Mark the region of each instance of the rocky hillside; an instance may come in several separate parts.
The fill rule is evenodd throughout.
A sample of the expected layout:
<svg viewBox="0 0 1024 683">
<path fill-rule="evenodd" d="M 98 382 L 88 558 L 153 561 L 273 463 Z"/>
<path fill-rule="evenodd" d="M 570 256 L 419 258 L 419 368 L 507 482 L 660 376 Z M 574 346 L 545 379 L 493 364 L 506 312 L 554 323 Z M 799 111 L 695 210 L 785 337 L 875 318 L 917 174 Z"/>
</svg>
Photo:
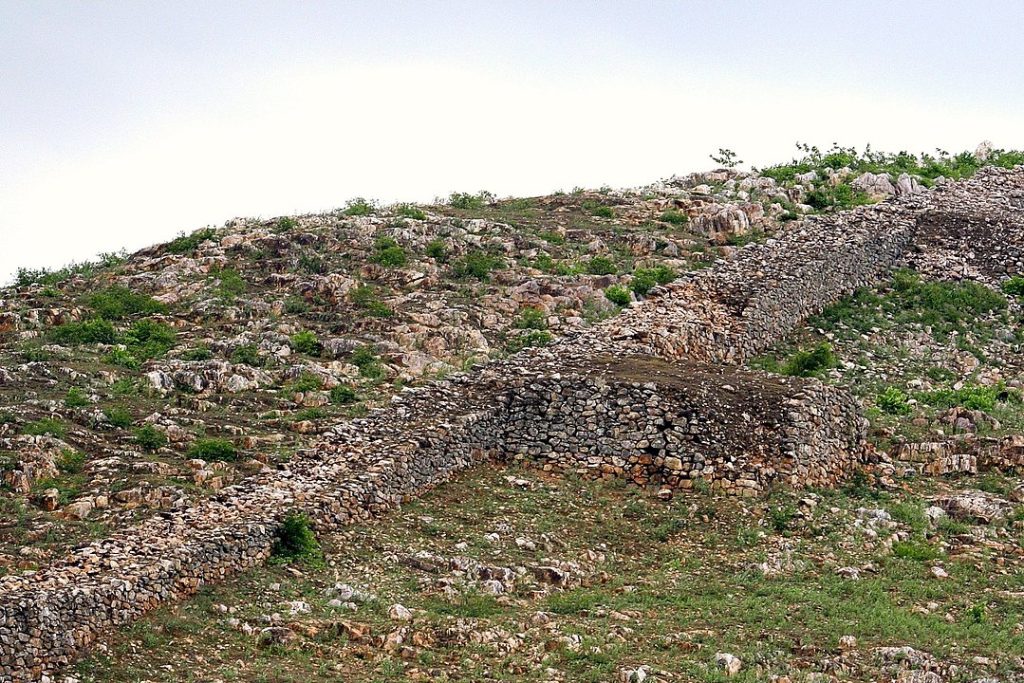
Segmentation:
<svg viewBox="0 0 1024 683">
<path fill-rule="evenodd" d="M 981 147 L 974 155 L 915 157 L 805 148 L 802 159 L 749 174 L 728 168 L 669 179 L 635 190 L 576 190 L 537 198 L 498 200 L 488 193 L 457 193 L 433 205 L 380 207 L 359 198 L 333 213 L 230 221 L 221 228 L 205 228 L 130 255 L 110 255 L 55 271 L 19 271 L 15 285 L 0 292 L 0 571 L 34 568 L 71 544 L 101 535 L 155 511 L 185 507 L 245 475 L 286 461 L 334 423 L 366 412 L 399 388 L 532 346 L 613 315 L 679 274 L 731 256 L 742 244 L 767 238 L 805 214 L 833 211 L 899 194 L 917 193 L 990 162 L 1009 166 L 1017 156 Z"/>
<path fill-rule="evenodd" d="M 764 356 L 736 352 L 755 373 L 713 388 L 724 395 L 775 382 L 757 371 L 824 380 L 855 395 L 871 420 L 870 466 L 835 505 L 861 520 L 888 513 L 852 508 L 891 497 L 912 508 L 937 491 L 908 483 L 922 474 L 970 474 L 993 468 L 1010 474 L 1024 463 L 1024 253 L 1016 207 L 1024 201 L 1019 175 L 984 171 L 977 181 L 959 182 L 983 167 L 1024 164 L 1024 155 L 982 146 L 972 154 L 926 156 L 802 148 L 802 158 L 748 174 L 728 167 L 628 190 L 577 190 L 537 198 L 499 200 L 487 193 L 456 193 L 429 206 L 379 206 L 358 198 L 332 213 L 269 219 L 235 219 L 132 254 L 110 255 L 55 271 L 20 271 L 14 286 L 0 291 L 0 576 L 41 568 L 77 545 L 79 560 L 89 565 L 87 540 L 112 537 L 141 518 L 169 519 L 248 476 L 247 484 L 302 469 L 298 455 L 320 452 L 374 406 L 386 404 L 402 389 L 556 340 L 631 308 L 608 326 L 623 348 L 679 343 L 681 339 L 775 338 L 805 316 L 793 283 L 816 281 L 809 268 L 832 245 L 849 240 L 866 220 L 875 245 L 879 220 L 913 224 L 895 240 L 904 256 L 892 276 L 829 307 Z M 857 562 L 896 543 L 944 546 L 946 531 L 967 535 L 966 525 L 941 527 L 938 514 L 999 523 L 954 544 L 973 557 L 999 543 L 1000 568 L 1019 566 L 1022 486 L 1013 478 L 987 479 L 982 492 L 942 486 L 930 524 L 904 508 L 889 544 L 871 536 Z M 690 300 L 693 308 L 730 318 L 741 327 L 687 330 Z M 770 502 L 754 508 L 782 537 L 797 528 Z M 374 442 L 401 447 L 383 413 L 377 412 Z M 839 281 L 857 269 L 841 259 L 820 265 Z M 901 201 L 829 218 L 815 218 L 895 196 Z M 722 260 L 717 269 L 664 288 L 672 279 Z M 542 352 L 594 353 L 573 341 Z M 504 590 L 541 595 L 548 589 L 521 588 L 510 574 Z M 698 452 L 693 468 L 730 467 Z M 417 400 L 408 396 L 395 404 L 399 422 Z M 626 678 L 640 681 L 653 670 L 637 663 Z M 818 382 L 784 379 L 779 387 L 821 386 Z M 629 381 L 644 382 L 641 365 L 630 365 Z M 421 393 L 417 411 L 428 413 L 431 393 Z M 802 264 L 799 274 L 775 272 L 786 263 Z M 643 505 L 673 498 L 671 486 Z M 852 242 L 834 253 L 857 259 Z M 629 338 L 633 326 L 647 330 L 648 338 Z M 830 568 L 833 561 L 815 556 L 806 561 Z M 515 366 L 498 363 L 487 369 L 492 375 Z M 748 409 L 722 419 L 751 420 Z M 634 305 L 656 294 L 664 296 L 644 307 Z M 998 637 L 1017 642 L 999 623 Z M 803 418 L 786 397 L 789 414 Z"/>
</svg>

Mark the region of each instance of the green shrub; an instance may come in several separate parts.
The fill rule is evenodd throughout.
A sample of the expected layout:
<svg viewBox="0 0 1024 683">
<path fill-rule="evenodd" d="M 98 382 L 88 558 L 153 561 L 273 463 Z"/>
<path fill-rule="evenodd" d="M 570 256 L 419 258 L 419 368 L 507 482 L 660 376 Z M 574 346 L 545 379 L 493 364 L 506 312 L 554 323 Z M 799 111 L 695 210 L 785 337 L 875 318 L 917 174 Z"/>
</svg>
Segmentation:
<svg viewBox="0 0 1024 683">
<path fill-rule="evenodd" d="M 133 324 L 124 336 L 124 342 L 132 354 L 143 359 L 149 359 L 163 356 L 174 346 L 177 340 L 177 333 L 175 329 L 164 323 L 150 319 L 142 319 Z"/>
<path fill-rule="evenodd" d="M 437 261 L 442 262 L 447 258 L 447 249 L 443 240 L 439 239 L 434 239 L 426 245 L 425 252 L 426 255 L 437 260 Z"/>
<path fill-rule="evenodd" d="M 400 216 L 416 220 L 426 220 L 427 216 L 425 212 L 417 206 L 410 204 L 401 204 L 396 207 L 395 212 Z"/>
<path fill-rule="evenodd" d="M 605 297 L 614 304 L 621 306 L 625 306 L 629 304 L 631 300 L 630 293 L 628 289 L 620 285 L 612 285 L 604 290 Z"/>
<path fill-rule="evenodd" d="M 1024 296 L 1024 277 L 1020 276 L 1015 276 L 1003 282 L 1001 287 L 1003 292 L 1008 295 L 1021 297 Z"/>
<path fill-rule="evenodd" d="M 347 201 L 343 213 L 348 216 L 366 216 L 371 214 L 375 211 L 375 206 L 373 202 L 361 197 L 357 197 Z"/>
<path fill-rule="evenodd" d="M 352 387 L 345 385 L 337 385 L 331 389 L 330 394 L 331 401 L 334 403 L 343 405 L 353 403 L 359 400 L 355 391 Z"/>
<path fill-rule="evenodd" d="M 876 403 L 879 409 L 883 412 L 892 415 L 905 415 L 911 413 L 911 407 L 909 403 L 909 397 L 905 392 L 894 386 L 889 386 L 877 396 Z"/>
<path fill-rule="evenodd" d="M 48 435 L 61 440 L 67 436 L 67 427 L 61 420 L 54 418 L 43 418 L 26 424 L 22 431 L 24 434 L 40 436 L 44 435 Z"/>
<path fill-rule="evenodd" d="M 363 310 L 369 315 L 373 317 L 385 318 L 392 316 L 394 312 L 387 304 L 380 300 L 377 289 L 370 285 L 360 285 L 350 290 L 349 296 L 353 304 L 358 308 Z"/>
<path fill-rule="evenodd" d="M 656 285 L 663 285 L 668 283 L 676 278 L 676 274 L 674 270 L 664 265 L 659 265 L 654 267 L 644 268 L 638 268 L 634 270 L 630 284 L 630 288 L 638 295 L 646 295 Z"/>
<path fill-rule="evenodd" d="M 202 438 L 195 441 L 190 447 L 187 452 L 188 458 L 196 458 L 211 461 L 235 461 L 238 457 L 238 453 L 234 444 L 230 441 L 225 439 L 211 438 Z"/>
<path fill-rule="evenodd" d="M 825 341 L 809 350 L 805 349 L 797 350 L 782 368 L 782 374 L 791 376 L 808 377 L 818 376 L 826 370 L 835 367 L 838 363 L 838 359 L 831 345 Z"/>
<path fill-rule="evenodd" d="M 57 468 L 63 473 L 68 474 L 76 474 L 81 472 L 84 468 L 86 460 L 85 454 L 69 449 L 63 449 L 56 461 Z"/>
<path fill-rule="evenodd" d="M 292 217 L 280 217 L 277 221 L 274 231 L 276 233 L 286 233 L 298 227 L 298 221 Z"/>
<path fill-rule="evenodd" d="M 167 438 L 164 432 L 151 425 L 147 425 L 135 430 L 134 434 L 136 443 L 146 452 L 154 452 L 165 446 L 167 442 Z"/>
<path fill-rule="evenodd" d="M 134 292 L 123 286 L 110 287 L 100 292 L 95 293 L 88 298 L 88 305 L 96 312 L 99 317 L 109 320 L 120 320 L 135 314 L 150 314 L 163 313 L 167 312 L 167 306 L 146 295 Z"/>
<path fill-rule="evenodd" d="M 1003 385 L 986 386 L 978 385 L 966 385 L 959 389 L 953 389 L 949 388 L 917 393 L 915 397 L 921 402 L 937 408 L 944 409 L 956 407 L 963 407 L 971 410 L 992 411 L 1001 395 L 1008 393 Z"/>
<path fill-rule="evenodd" d="M 498 267 L 501 262 L 499 258 L 482 251 L 475 251 L 467 254 L 453 263 L 452 272 L 454 277 L 460 279 L 474 278 L 481 281 L 487 281 L 491 271 Z"/>
<path fill-rule="evenodd" d="M 586 264 L 587 273 L 595 275 L 608 275 L 615 274 L 618 270 L 614 261 L 606 256 L 596 256 L 589 259 Z"/>
<path fill-rule="evenodd" d="M 288 564 L 296 562 L 317 565 L 323 562 L 322 552 L 312 527 L 310 519 L 304 514 L 292 513 L 284 518 L 275 533 L 275 539 L 271 552 L 271 563 Z"/>
<path fill-rule="evenodd" d="M 318 356 L 322 350 L 322 345 L 317 336 L 313 331 L 305 330 L 297 333 L 292 336 L 290 342 L 291 348 L 297 352 L 313 356 Z"/>
<path fill-rule="evenodd" d="M 125 409 L 117 406 L 113 406 L 105 410 L 104 414 L 108 423 L 115 427 L 123 429 L 130 427 L 133 421 L 131 413 Z"/>
<path fill-rule="evenodd" d="M 807 204 L 820 211 L 833 210 L 843 210 L 852 208 L 856 206 L 872 203 L 872 198 L 866 193 L 853 187 L 848 183 L 844 182 L 837 185 L 821 184 L 812 191 L 808 193 L 805 200 Z"/>
<path fill-rule="evenodd" d="M 246 344 L 235 348 L 232 352 L 230 359 L 233 364 L 244 364 L 253 367 L 262 367 L 264 364 L 264 360 L 260 355 L 257 346 L 253 344 Z"/>
<path fill-rule="evenodd" d="M 303 372 L 291 383 L 291 390 L 298 392 L 308 392 L 321 390 L 323 386 L 323 380 L 317 375 L 311 372 Z"/>
<path fill-rule="evenodd" d="M 231 269 L 222 269 L 217 274 L 218 280 L 217 289 L 217 293 L 220 298 L 225 301 L 232 301 L 237 297 L 245 293 L 247 286 L 246 282 L 238 271 Z"/>
<path fill-rule="evenodd" d="M 393 238 L 381 236 L 377 240 L 375 246 L 375 253 L 372 260 L 386 267 L 400 267 L 405 265 L 407 261 L 407 257 L 401 246 Z"/>
<path fill-rule="evenodd" d="M 604 205 L 600 205 L 594 202 L 585 202 L 583 208 L 593 216 L 603 218 L 614 218 L 615 214 L 614 210 L 612 207 Z"/>
<path fill-rule="evenodd" d="M 791 523 L 796 514 L 796 508 L 789 504 L 787 504 L 769 509 L 769 515 L 773 529 L 778 533 L 782 533 L 789 529 Z"/>
<path fill-rule="evenodd" d="M 322 256 L 318 254 L 310 252 L 304 252 L 298 255 L 296 262 L 296 267 L 299 271 L 311 274 L 324 274 L 327 270 L 327 265 Z"/>
<path fill-rule="evenodd" d="M 114 347 L 104 358 L 105 362 L 132 370 L 138 370 L 141 366 L 141 361 L 126 348 Z"/>
<path fill-rule="evenodd" d="M 482 190 L 474 194 L 461 192 L 454 192 L 449 195 L 448 203 L 452 208 L 464 210 L 478 210 L 482 208 L 487 204 L 494 202 L 495 198 L 493 194 L 487 191 Z"/>
<path fill-rule="evenodd" d="M 70 322 L 58 326 L 51 331 L 50 336 L 55 343 L 66 345 L 78 345 L 96 343 L 113 344 L 116 340 L 116 333 L 114 327 L 109 321 L 102 319 L 92 319 L 80 322 Z"/>
<path fill-rule="evenodd" d="M 507 350 L 511 353 L 516 353 L 528 347 L 534 347 L 543 346 L 549 343 L 554 339 L 551 333 L 546 330 L 528 330 L 523 333 L 516 336 L 509 340 L 506 346 Z"/>
<path fill-rule="evenodd" d="M 187 349 L 178 356 L 183 360 L 188 361 L 203 361 L 211 359 L 213 355 L 212 351 L 205 345 L 201 345 L 190 349 Z"/>
<path fill-rule="evenodd" d="M 517 329 L 525 329 L 542 330 L 547 329 L 547 319 L 544 311 L 538 308 L 529 307 L 522 309 L 514 324 Z"/>
<path fill-rule="evenodd" d="M 690 221 L 687 214 L 677 210 L 669 210 L 662 213 L 659 218 L 660 221 L 679 227 L 686 225 Z"/>
<path fill-rule="evenodd" d="M 303 297 L 297 296 L 291 296 L 286 298 L 283 305 L 283 309 L 286 314 L 293 315 L 298 315 L 306 313 L 309 311 L 309 304 Z"/>
<path fill-rule="evenodd" d="M 183 233 L 166 245 L 166 250 L 171 253 L 180 254 L 190 253 L 196 250 L 201 243 L 209 240 L 213 240 L 216 236 L 216 231 L 211 228 L 204 228 L 187 235 Z"/>
<path fill-rule="evenodd" d="M 65 397 L 64 402 L 65 406 L 72 408 L 82 408 L 91 405 L 88 395 L 81 389 L 76 387 L 72 387 L 68 391 Z"/>
<path fill-rule="evenodd" d="M 378 356 L 374 347 L 370 345 L 364 345 L 353 351 L 348 361 L 360 369 L 360 375 L 369 379 L 380 379 L 384 377 L 386 371 Z"/>
</svg>

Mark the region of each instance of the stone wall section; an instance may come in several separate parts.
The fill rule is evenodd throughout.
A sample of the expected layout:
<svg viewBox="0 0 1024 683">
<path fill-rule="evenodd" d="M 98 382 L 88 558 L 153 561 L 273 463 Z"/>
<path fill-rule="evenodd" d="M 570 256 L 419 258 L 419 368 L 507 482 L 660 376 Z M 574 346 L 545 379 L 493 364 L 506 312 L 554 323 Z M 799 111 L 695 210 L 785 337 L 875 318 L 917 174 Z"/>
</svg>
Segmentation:
<svg viewBox="0 0 1024 683">
<path fill-rule="evenodd" d="M 727 492 L 752 494 L 776 484 L 825 486 L 835 483 L 862 455 L 865 424 L 852 397 L 819 382 L 746 373 L 727 367 L 776 342 L 804 318 L 879 275 L 901 259 L 923 216 L 954 209 L 961 194 L 983 195 L 991 182 L 997 203 L 1006 199 L 1006 187 L 1024 188 L 1024 169 L 980 173 L 978 178 L 923 197 L 911 197 L 829 218 L 804 221 L 771 241 L 742 248 L 734 258 L 656 291 L 650 300 L 586 332 L 424 388 L 407 390 L 367 418 L 337 425 L 316 447 L 300 455 L 284 470 L 268 470 L 221 492 L 194 508 L 171 511 L 72 552 L 65 559 L 33 573 L 0 578 L 0 681 L 43 681 L 111 628 L 128 622 L 163 603 L 189 595 L 203 585 L 262 563 L 271 551 L 278 520 L 289 511 L 304 510 L 322 530 L 368 519 L 443 481 L 464 468 L 496 458 L 528 461 L 544 468 L 626 477 L 638 483 L 684 488 L 701 479 Z"/>
</svg>

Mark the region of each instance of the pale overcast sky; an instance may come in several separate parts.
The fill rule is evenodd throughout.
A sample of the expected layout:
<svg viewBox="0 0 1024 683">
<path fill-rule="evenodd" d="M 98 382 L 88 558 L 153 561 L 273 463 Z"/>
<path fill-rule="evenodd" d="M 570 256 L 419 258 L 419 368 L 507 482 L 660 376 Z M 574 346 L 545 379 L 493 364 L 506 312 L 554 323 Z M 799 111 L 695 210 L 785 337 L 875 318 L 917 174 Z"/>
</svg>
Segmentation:
<svg viewBox="0 0 1024 683">
<path fill-rule="evenodd" d="M 961 2 L 869 0 L 829 3 L 809 0 L 636 2 L 503 2 L 289 2 L 0 0 L 0 282 L 19 266 L 52 267 L 123 247 L 133 249 L 236 216 L 331 210 L 353 196 L 425 201 L 454 190 L 488 189 L 500 195 L 528 195 L 581 186 L 633 186 L 712 165 L 707 156 L 721 147 L 733 148 L 750 164 L 790 159 L 794 142 L 864 144 L 890 150 L 972 149 L 984 138 L 1002 147 L 1024 147 L 1024 4 L 1018 0 Z"/>
</svg>

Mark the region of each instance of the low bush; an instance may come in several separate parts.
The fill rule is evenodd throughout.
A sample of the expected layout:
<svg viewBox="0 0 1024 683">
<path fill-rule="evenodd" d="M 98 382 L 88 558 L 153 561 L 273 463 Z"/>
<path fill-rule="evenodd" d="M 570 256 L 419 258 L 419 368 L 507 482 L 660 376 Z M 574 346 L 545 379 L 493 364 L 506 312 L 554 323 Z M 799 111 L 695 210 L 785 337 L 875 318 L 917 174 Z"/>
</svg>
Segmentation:
<svg viewBox="0 0 1024 683">
<path fill-rule="evenodd" d="M 426 255 L 437 260 L 437 261 L 442 262 L 447 258 L 447 249 L 443 240 L 439 239 L 435 239 L 426 245 L 425 252 Z"/>
<path fill-rule="evenodd" d="M 124 335 L 124 342 L 132 355 L 142 359 L 158 358 L 166 354 L 175 344 L 177 340 L 177 333 L 175 329 L 164 323 L 150 319 L 142 319 L 133 324 Z"/>
<path fill-rule="evenodd" d="M 348 216 L 366 216 L 371 214 L 375 211 L 375 206 L 373 202 L 361 197 L 357 197 L 347 201 L 343 213 Z"/>
<path fill-rule="evenodd" d="M 202 242 L 213 240 L 216 236 L 216 231 L 211 228 L 204 228 L 187 235 L 183 233 L 166 245 L 166 250 L 171 253 L 180 254 L 184 254 L 194 252 Z"/>
<path fill-rule="evenodd" d="M 889 386 L 876 397 L 876 404 L 882 412 L 892 415 L 905 415 L 911 413 L 911 407 L 909 403 L 909 396 L 903 391 L 896 387 Z"/>
<path fill-rule="evenodd" d="M 1010 394 L 1003 385 L 988 386 L 978 385 L 966 385 L 958 389 L 948 388 L 918 393 L 914 396 L 921 402 L 937 408 L 944 409 L 956 407 L 963 407 L 971 410 L 992 411 L 1000 399 L 1009 400 Z"/>
<path fill-rule="evenodd" d="M 782 374 L 803 377 L 812 377 L 821 375 L 825 370 L 835 367 L 838 363 L 838 359 L 831 345 L 825 341 L 812 348 L 799 350 L 782 366 Z"/>
<path fill-rule="evenodd" d="M 130 427 L 133 421 L 131 413 L 122 407 L 114 406 L 104 410 L 104 415 L 108 423 L 115 427 L 123 429 Z"/>
<path fill-rule="evenodd" d="M 145 452 L 155 452 L 167 444 L 167 438 L 164 432 L 151 425 L 146 425 L 134 431 L 134 435 L 135 441 Z"/>
<path fill-rule="evenodd" d="M 621 306 L 625 306 L 629 304 L 631 300 L 630 292 L 627 288 L 620 285 L 612 285 L 605 289 L 604 292 L 605 297 L 614 304 Z"/>
<path fill-rule="evenodd" d="M 47 435 L 60 439 L 66 438 L 67 432 L 67 427 L 61 420 L 54 418 L 42 418 L 25 425 L 22 431 L 24 434 L 40 436 Z"/>
<path fill-rule="evenodd" d="M 654 286 L 667 284 L 676 278 L 676 272 L 669 267 L 662 265 L 652 267 L 635 269 L 633 273 L 630 287 L 637 295 L 646 295 Z"/>
<path fill-rule="evenodd" d="M 289 315 L 298 315 L 306 313 L 310 310 L 309 304 L 303 297 L 297 296 L 288 296 L 283 303 L 283 312 Z"/>
<path fill-rule="evenodd" d="M 525 329 L 542 330 L 547 329 L 547 319 L 544 311 L 539 308 L 528 307 L 521 310 L 519 315 L 513 325 L 518 329 Z"/>
<path fill-rule="evenodd" d="M 230 441 L 225 439 L 211 438 L 202 438 L 195 441 L 190 447 L 187 452 L 188 457 L 202 459 L 208 461 L 235 461 L 238 457 L 238 452 L 234 444 Z"/>
<path fill-rule="evenodd" d="M 319 356 L 322 350 L 322 345 L 317 335 L 313 331 L 305 330 L 293 335 L 290 340 L 290 344 L 293 350 L 297 352 L 313 356 Z"/>
<path fill-rule="evenodd" d="M 611 258 L 604 256 L 596 256 L 589 259 L 586 264 L 587 273 L 595 275 L 608 275 L 615 274 L 618 270 L 616 264 Z"/>
<path fill-rule="evenodd" d="M 271 563 L 286 564 L 297 562 L 309 564 L 320 564 L 323 560 L 323 555 L 312 526 L 311 520 L 305 514 L 293 513 L 284 518 L 275 533 L 275 540 L 271 550 Z"/>
<path fill-rule="evenodd" d="M 403 217 L 418 220 L 426 220 L 427 216 L 425 212 L 417 206 L 410 204 L 399 204 L 395 210 L 396 214 Z"/>
<path fill-rule="evenodd" d="M 358 401 L 358 396 L 352 387 L 345 385 L 337 385 L 331 389 L 330 394 L 331 401 L 334 403 L 343 405 L 353 403 Z"/>
<path fill-rule="evenodd" d="M 84 321 L 65 323 L 54 328 L 50 333 L 50 338 L 56 343 L 64 345 L 79 345 L 96 343 L 111 344 L 115 343 L 117 335 L 113 325 L 107 320 L 98 318 Z"/>
<path fill-rule="evenodd" d="M 513 337 L 506 343 L 506 349 L 511 353 L 516 353 L 528 347 L 534 347 L 543 346 L 549 343 L 554 339 L 551 333 L 546 330 L 527 330 L 523 333 Z"/>
<path fill-rule="evenodd" d="M 354 306 L 364 311 L 369 315 L 373 317 L 384 318 L 392 316 L 394 312 L 386 303 L 381 300 L 377 289 L 371 285 L 360 285 L 350 290 L 349 295 L 350 299 Z"/>
<path fill-rule="evenodd" d="M 1014 276 L 1002 283 L 1001 287 L 1003 292 L 1008 295 L 1021 297 L 1024 296 L 1024 277 L 1020 276 Z"/>
<path fill-rule="evenodd" d="M 317 375 L 311 372 L 302 372 L 292 383 L 290 387 L 293 391 L 300 392 L 308 392 L 321 390 L 323 386 L 323 380 Z"/>
<path fill-rule="evenodd" d="M 392 237 L 381 237 L 377 239 L 375 246 L 375 252 L 372 258 L 373 261 L 387 267 L 400 267 L 405 265 L 407 261 L 407 257 L 402 247 Z"/>
<path fill-rule="evenodd" d="M 659 218 L 660 221 L 668 223 L 674 226 L 679 227 L 686 225 L 689 221 L 688 215 L 677 210 L 669 210 L 662 213 Z"/>
<path fill-rule="evenodd" d="M 105 362 L 132 370 L 138 370 L 141 366 L 141 361 L 126 348 L 115 347 L 104 358 Z"/>
<path fill-rule="evenodd" d="M 501 264 L 501 260 L 497 257 L 482 251 L 475 251 L 465 255 L 452 264 L 452 273 L 455 278 L 460 279 L 474 278 L 481 281 L 488 281 L 491 271 L 495 269 Z"/>
<path fill-rule="evenodd" d="M 167 306 L 147 295 L 134 292 L 126 287 L 117 285 L 93 294 L 87 300 L 88 305 L 94 310 L 99 317 L 109 320 L 121 320 L 135 314 L 150 314 L 163 313 L 167 312 Z"/>
<path fill-rule="evenodd" d="M 216 289 L 218 296 L 225 301 L 232 301 L 237 297 L 245 293 L 247 286 L 246 282 L 238 271 L 231 269 L 222 269 L 217 273 L 218 283 Z"/>
<path fill-rule="evenodd" d="M 289 232 L 297 227 L 298 227 L 298 221 L 292 217 L 283 217 L 278 219 L 273 231 L 276 233 L 284 233 Z"/>
<path fill-rule="evenodd" d="M 495 201 L 495 197 L 492 193 L 482 190 L 474 194 L 462 192 L 452 192 L 449 196 L 448 203 L 452 208 L 464 210 L 478 210 Z"/>
<path fill-rule="evenodd" d="M 244 364 L 253 367 L 262 367 L 264 364 L 264 360 L 260 355 L 257 346 L 253 344 L 247 344 L 235 348 L 232 352 L 230 358 L 231 362 L 235 364 Z"/>
<path fill-rule="evenodd" d="M 82 389 L 75 387 L 69 389 L 65 397 L 64 402 L 65 406 L 72 408 L 83 408 L 91 405 L 88 395 Z"/>
<path fill-rule="evenodd" d="M 63 449 L 55 462 L 59 471 L 66 474 L 76 474 L 81 472 L 84 468 L 86 461 L 86 457 L 83 453 L 69 449 Z"/>
<path fill-rule="evenodd" d="M 348 361 L 360 369 L 360 376 L 370 379 L 380 379 L 384 377 L 386 371 L 374 347 L 370 345 L 364 345 L 353 351 Z"/>
<path fill-rule="evenodd" d="M 212 351 L 204 345 L 202 345 L 189 349 L 187 349 L 178 356 L 183 360 L 188 361 L 203 361 L 211 359 L 213 355 Z"/>
</svg>

